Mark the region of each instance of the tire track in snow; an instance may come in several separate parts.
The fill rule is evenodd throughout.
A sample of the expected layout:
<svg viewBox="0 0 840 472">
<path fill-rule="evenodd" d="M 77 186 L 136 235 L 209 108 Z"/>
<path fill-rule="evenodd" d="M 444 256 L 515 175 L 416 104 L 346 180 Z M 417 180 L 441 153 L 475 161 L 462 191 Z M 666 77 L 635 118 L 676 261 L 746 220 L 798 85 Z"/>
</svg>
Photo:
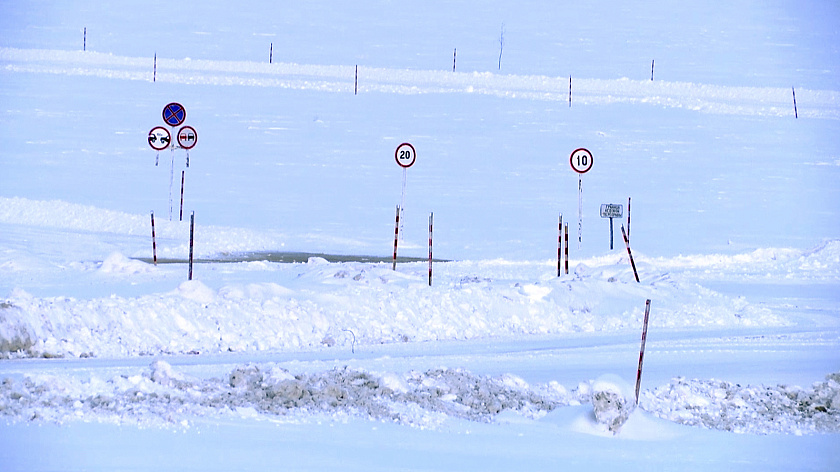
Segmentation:
<svg viewBox="0 0 840 472">
<path fill-rule="evenodd" d="M 573 81 L 574 105 L 644 104 L 669 108 L 681 108 L 705 113 L 730 115 L 792 117 L 794 113 L 791 89 L 766 87 L 742 87 L 676 82 L 621 79 L 590 79 L 580 78 Z M 281 88 L 339 93 L 349 93 L 354 90 L 355 66 L 313 65 L 286 63 L 271 64 L 242 61 L 219 61 L 157 58 L 157 81 L 190 85 L 241 86 Z M 441 94 L 446 93 L 477 94 L 530 100 L 563 102 L 568 100 L 569 80 L 565 77 L 502 75 L 485 72 L 460 72 L 363 67 L 359 68 L 359 91 L 393 94 Z M 88 76 L 124 80 L 152 81 L 152 58 L 118 56 L 94 52 L 0 48 L 0 62 L 6 72 Z M 840 91 L 796 89 L 799 117 L 807 118 L 840 119 Z"/>
</svg>

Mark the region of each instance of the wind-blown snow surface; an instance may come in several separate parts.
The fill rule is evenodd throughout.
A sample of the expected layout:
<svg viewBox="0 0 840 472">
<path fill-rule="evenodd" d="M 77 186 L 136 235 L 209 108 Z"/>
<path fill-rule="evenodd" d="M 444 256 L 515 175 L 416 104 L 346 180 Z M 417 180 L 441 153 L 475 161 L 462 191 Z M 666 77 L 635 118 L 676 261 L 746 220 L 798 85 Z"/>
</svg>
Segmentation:
<svg viewBox="0 0 840 472">
<path fill-rule="evenodd" d="M 667 1 L 542 3 L 360 2 L 311 1 L 298 4 L 154 2 L 47 2 L 0 3 L 0 406 L 0 461 L 7 470 L 268 470 L 555 470 L 559 467 L 607 470 L 837 470 L 840 345 L 840 71 L 838 7 L 834 2 L 682 4 Z M 401 255 L 426 257 L 427 214 L 435 212 L 435 256 L 433 286 L 425 263 L 329 263 L 319 256 L 294 265 L 260 260 L 259 254 L 283 252 L 390 255 L 401 176 L 392 152 L 407 140 L 418 150 L 417 163 L 407 172 Z M 200 141 L 190 153 L 150 150 L 145 137 L 170 101 L 183 102 Z M 600 203 L 625 203 L 632 196 L 632 246 L 641 281 L 636 282 L 615 220 L 615 250 L 609 253 L 609 221 L 598 217 Z M 568 166 L 568 154 L 578 146 L 591 149 L 596 164 L 582 179 L 582 240 L 577 244 L 578 176 Z M 638 409 L 631 400 L 645 299 L 653 306 Z M 189 223 L 177 220 L 180 171 L 185 172 L 185 215 L 196 215 L 195 280 L 186 281 Z M 571 273 L 556 276 L 557 213 L 571 226 Z M 150 211 L 155 214 L 159 265 L 151 264 Z"/>
</svg>

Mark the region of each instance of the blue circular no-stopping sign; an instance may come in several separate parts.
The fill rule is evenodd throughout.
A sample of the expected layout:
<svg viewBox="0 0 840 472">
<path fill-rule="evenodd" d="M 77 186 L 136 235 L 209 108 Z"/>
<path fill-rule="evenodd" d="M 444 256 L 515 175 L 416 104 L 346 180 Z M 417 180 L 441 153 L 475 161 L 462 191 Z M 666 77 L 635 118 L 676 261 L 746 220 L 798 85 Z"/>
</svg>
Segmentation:
<svg viewBox="0 0 840 472">
<path fill-rule="evenodd" d="M 166 105 L 163 110 L 162 115 L 164 122 L 170 126 L 174 127 L 179 126 L 186 120 L 186 112 L 184 107 L 179 103 L 173 102 Z"/>
</svg>

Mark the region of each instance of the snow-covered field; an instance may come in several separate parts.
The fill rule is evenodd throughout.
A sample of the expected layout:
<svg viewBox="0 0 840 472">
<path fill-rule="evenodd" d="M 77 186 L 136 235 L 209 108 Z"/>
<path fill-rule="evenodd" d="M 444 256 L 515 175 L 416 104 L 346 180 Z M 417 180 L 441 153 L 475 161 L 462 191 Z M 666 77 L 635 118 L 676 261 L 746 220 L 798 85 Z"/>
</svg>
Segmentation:
<svg viewBox="0 0 840 472">
<path fill-rule="evenodd" d="M 297 4 L 120 2 L 47 2 L 0 3 L 0 462 L 2 470 L 534 470 L 837 470 L 840 465 L 840 94 L 840 8 L 833 2 L 728 2 L 718 5 L 635 2 L 340 2 L 325 0 Z M 145 138 L 172 101 L 183 103 L 199 141 L 192 151 L 152 151 Z M 414 144 L 418 161 L 407 172 L 399 256 L 427 258 L 428 216 L 434 211 L 434 269 L 431 287 L 427 262 L 414 260 L 391 267 L 395 208 L 402 198 L 403 176 L 393 152 L 402 141 Z M 578 175 L 569 167 L 569 154 L 579 146 L 592 150 L 594 165 L 581 179 L 581 239 L 578 243 Z M 561 212 L 570 232 L 570 273 L 557 275 L 557 223 Z M 652 305 L 638 408 L 634 396 L 646 299 Z M 614 250 L 610 250 L 609 220 L 599 217 L 602 203 L 624 204 L 625 217 L 614 220 Z M 636 280 L 620 233 L 632 197 L 631 246 L 640 281 Z M 195 212 L 194 280 L 188 279 L 190 216 Z M 153 264 L 150 212 L 154 212 L 158 264 Z M 180 177 L 185 176 L 184 221 L 179 221 Z"/>
</svg>

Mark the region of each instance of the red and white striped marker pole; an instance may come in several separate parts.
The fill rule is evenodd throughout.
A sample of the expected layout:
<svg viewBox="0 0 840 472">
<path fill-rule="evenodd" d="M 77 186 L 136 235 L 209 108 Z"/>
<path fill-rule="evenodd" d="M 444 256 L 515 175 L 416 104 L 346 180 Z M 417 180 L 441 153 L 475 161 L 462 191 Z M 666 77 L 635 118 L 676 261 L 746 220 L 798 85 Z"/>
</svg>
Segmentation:
<svg viewBox="0 0 840 472">
<path fill-rule="evenodd" d="M 194 231 L 194 210 L 191 215 L 190 232 L 189 260 L 189 276 L 188 280 L 192 280 L 193 274 L 193 253 Z"/>
<path fill-rule="evenodd" d="M 393 259 L 392 270 L 396 270 L 397 254 L 398 242 L 399 232 L 399 228 L 400 206 L 398 205 L 396 206 L 395 229 L 394 248 L 393 255 Z"/>
<path fill-rule="evenodd" d="M 638 406 L 641 379 L 647 332 L 651 300 L 647 298 L 645 306 L 645 312 L 640 352 L 637 374 L 635 389 L 635 404 Z"/>
<path fill-rule="evenodd" d="M 623 225 L 621 227 L 623 237 L 629 257 L 632 268 L 634 273 L 635 279 L 638 283 L 640 280 L 636 268 L 630 247 L 628 237 Z"/>
<path fill-rule="evenodd" d="M 179 221 L 183 221 L 183 211 L 184 193 L 184 189 L 185 171 L 182 170 L 181 183 L 180 202 Z"/>
<path fill-rule="evenodd" d="M 565 274 L 569 274 L 569 248 L 568 227 L 568 223 L 566 223 L 564 227 L 565 254 Z"/>
<path fill-rule="evenodd" d="M 433 238 L 433 211 L 429 217 L 429 263 L 428 272 L 429 278 L 428 280 L 429 286 L 432 286 L 432 267 L 433 257 L 432 253 L 433 243 L 432 244 Z"/>
<path fill-rule="evenodd" d="M 153 254 L 153 261 L 154 265 L 157 265 L 156 247 L 155 224 L 154 217 L 154 213 L 155 212 L 151 211 L 151 224 L 152 232 Z"/>
<path fill-rule="evenodd" d="M 557 275 L 559 278 L 562 274 L 562 249 L 563 233 L 562 212 L 559 216 L 558 233 L 557 260 Z"/>
</svg>

